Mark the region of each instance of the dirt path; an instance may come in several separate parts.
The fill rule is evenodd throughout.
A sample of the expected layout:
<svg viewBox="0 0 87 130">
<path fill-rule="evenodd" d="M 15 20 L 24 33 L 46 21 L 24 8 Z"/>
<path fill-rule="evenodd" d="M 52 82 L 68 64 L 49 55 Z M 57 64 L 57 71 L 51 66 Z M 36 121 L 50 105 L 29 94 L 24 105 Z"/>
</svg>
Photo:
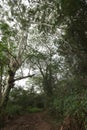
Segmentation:
<svg viewBox="0 0 87 130">
<path fill-rule="evenodd" d="M 49 122 L 45 120 L 45 114 L 43 113 L 33 113 L 35 114 L 30 114 L 18 117 L 18 118 L 11 121 L 7 123 L 5 128 L 1 129 L 2 130 L 58 130 L 56 127 L 56 129 L 50 124 L 52 123 L 47 123 Z"/>
</svg>

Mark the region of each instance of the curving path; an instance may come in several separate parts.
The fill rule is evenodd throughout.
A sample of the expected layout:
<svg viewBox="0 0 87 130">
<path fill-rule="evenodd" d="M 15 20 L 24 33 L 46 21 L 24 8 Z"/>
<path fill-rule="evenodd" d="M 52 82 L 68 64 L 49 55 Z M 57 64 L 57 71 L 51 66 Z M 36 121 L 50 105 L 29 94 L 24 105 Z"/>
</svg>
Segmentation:
<svg viewBox="0 0 87 130">
<path fill-rule="evenodd" d="M 45 114 L 43 113 L 33 113 L 35 114 L 30 114 L 21 116 L 16 119 L 13 120 L 8 122 L 5 127 L 6 128 L 0 129 L 3 130 L 57 130 L 59 129 L 54 129 L 52 125 L 45 120 Z"/>
</svg>

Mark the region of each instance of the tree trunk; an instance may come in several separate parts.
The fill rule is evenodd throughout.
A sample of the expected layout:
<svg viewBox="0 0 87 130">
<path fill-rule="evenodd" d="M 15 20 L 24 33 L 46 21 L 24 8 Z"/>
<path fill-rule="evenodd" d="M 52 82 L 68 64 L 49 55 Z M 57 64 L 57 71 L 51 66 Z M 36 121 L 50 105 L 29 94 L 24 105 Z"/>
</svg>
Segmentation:
<svg viewBox="0 0 87 130">
<path fill-rule="evenodd" d="M 11 88 L 15 87 L 14 86 L 14 79 L 15 73 L 14 72 L 10 70 L 9 72 L 8 70 L 8 74 L 7 85 L 3 95 L 2 94 L 2 99 L 0 105 L 0 112 L 5 109 L 9 98 L 9 95 Z"/>
<path fill-rule="evenodd" d="M 1 81 L 0 83 L 0 104 L 1 102 L 2 96 L 1 89 L 2 85 L 1 87 Z"/>
<path fill-rule="evenodd" d="M 1 65 L 0 70 L 0 102 L 1 104 L 2 94 L 2 75 L 3 69 Z"/>
<path fill-rule="evenodd" d="M 3 95 L 2 96 L 0 104 L 0 130 L 4 125 L 5 111 L 9 97 L 9 94 L 12 87 L 14 87 L 14 79 L 15 73 L 14 72 L 10 70 L 9 72 L 8 70 L 8 75 L 7 84 Z"/>
</svg>

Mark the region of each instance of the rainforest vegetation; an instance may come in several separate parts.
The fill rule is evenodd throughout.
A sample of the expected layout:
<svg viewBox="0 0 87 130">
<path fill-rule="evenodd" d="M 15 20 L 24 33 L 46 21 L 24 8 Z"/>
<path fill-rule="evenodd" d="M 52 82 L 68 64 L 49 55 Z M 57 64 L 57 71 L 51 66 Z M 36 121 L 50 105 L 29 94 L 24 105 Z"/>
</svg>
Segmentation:
<svg viewBox="0 0 87 130">
<path fill-rule="evenodd" d="M 7 117 L 12 118 L 17 115 L 20 115 L 28 113 L 34 113 L 38 112 L 47 111 L 57 122 L 61 122 L 61 130 L 67 130 L 63 128 L 64 122 L 66 122 L 68 117 L 69 122 L 72 124 L 69 128 L 71 130 L 87 130 L 87 60 L 87 0 L 33 0 L 1 0 L 0 3 L 0 127 L 2 127 L 6 118 Z M 25 85 L 22 84 L 25 78 L 26 80 Z M 21 85 L 18 85 L 18 81 L 21 81 Z"/>
</svg>

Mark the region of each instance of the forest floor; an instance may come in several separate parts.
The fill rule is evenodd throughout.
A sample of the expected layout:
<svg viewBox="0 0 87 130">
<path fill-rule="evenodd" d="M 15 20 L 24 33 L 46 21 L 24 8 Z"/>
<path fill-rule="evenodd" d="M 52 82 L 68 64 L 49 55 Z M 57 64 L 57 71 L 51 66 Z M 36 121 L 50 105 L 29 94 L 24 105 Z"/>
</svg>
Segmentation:
<svg viewBox="0 0 87 130">
<path fill-rule="evenodd" d="M 55 123 L 53 123 L 52 119 L 48 116 L 46 112 L 41 112 L 37 113 L 33 113 L 20 116 L 18 116 L 14 119 L 10 120 L 6 123 L 5 127 L 0 130 L 59 130 L 58 125 L 55 125 Z"/>
</svg>

